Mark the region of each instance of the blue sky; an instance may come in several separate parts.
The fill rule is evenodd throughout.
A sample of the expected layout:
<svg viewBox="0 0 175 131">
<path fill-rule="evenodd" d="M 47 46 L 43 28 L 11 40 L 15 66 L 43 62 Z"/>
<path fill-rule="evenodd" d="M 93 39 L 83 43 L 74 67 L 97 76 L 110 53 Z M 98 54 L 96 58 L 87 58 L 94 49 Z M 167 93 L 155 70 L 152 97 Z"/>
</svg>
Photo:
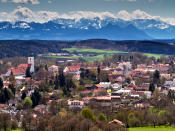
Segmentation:
<svg viewBox="0 0 175 131">
<path fill-rule="evenodd" d="M 142 10 L 150 14 L 155 16 L 168 17 L 175 17 L 175 0 L 38 0 L 38 1 L 38 3 L 31 4 L 33 3 L 29 1 L 37 1 L 37 0 L 0 0 L 1 1 L 0 6 L 0 12 L 10 12 L 17 8 L 19 6 L 27 7 L 28 8 L 34 11 L 44 10 L 51 11 L 55 11 L 59 13 L 67 13 L 71 11 L 88 11 L 99 12 L 108 11 L 114 13 L 114 14 L 121 10 L 125 10 L 129 12 L 131 12 L 138 9 Z M 47 1 L 52 1 L 50 2 Z"/>
<path fill-rule="evenodd" d="M 34 22 L 38 22 L 42 23 L 57 19 L 57 18 L 74 19 L 78 20 L 82 18 L 92 18 L 99 17 L 100 19 L 104 19 L 110 17 L 115 18 L 119 18 L 124 20 L 141 19 L 157 19 L 165 22 L 169 24 L 175 25 L 175 0 L 0 0 L 0 21 L 8 21 L 12 22 L 19 21 Z"/>
</svg>

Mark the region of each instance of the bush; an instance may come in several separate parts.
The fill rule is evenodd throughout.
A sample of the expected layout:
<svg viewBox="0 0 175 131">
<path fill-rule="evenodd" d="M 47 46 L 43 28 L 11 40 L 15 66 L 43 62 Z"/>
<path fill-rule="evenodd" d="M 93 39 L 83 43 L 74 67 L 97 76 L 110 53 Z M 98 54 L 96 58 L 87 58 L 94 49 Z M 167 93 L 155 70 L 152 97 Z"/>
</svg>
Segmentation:
<svg viewBox="0 0 175 131">
<path fill-rule="evenodd" d="M 87 119 L 93 120 L 94 121 L 96 119 L 94 113 L 91 109 L 87 108 L 83 108 L 81 112 L 82 116 Z"/>
<path fill-rule="evenodd" d="M 107 121 L 107 120 L 106 116 L 102 113 L 98 116 L 98 120 L 103 121 Z"/>
</svg>

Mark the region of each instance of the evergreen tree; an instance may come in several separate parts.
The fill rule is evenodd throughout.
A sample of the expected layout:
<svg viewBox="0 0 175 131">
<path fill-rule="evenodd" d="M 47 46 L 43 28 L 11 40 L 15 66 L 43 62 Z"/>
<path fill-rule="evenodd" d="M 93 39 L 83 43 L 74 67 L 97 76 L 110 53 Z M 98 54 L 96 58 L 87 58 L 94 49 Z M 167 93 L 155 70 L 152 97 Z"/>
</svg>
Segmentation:
<svg viewBox="0 0 175 131">
<path fill-rule="evenodd" d="M 58 75 L 59 79 L 59 83 L 61 88 L 65 86 L 65 77 L 63 71 L 63 69 L 61 67 L 59 70 L 59 77 Z"/>
<path fill-rule="evenodd" d="M 72 75 L 66 75 L 65 78 L 65 87 L 69 89 L 71 88 L 75 88 L 76 87 L 72 79 Z"/>
<path fill-rule="evenodd" d="M 84 79 L 85 77 L 85 73 L 83 72 L 85 72 L 84 68 L 80 68 L 80 73 L 81 71 L 80 75 L 80 79 Z"/>
<path fill-rule="evenodd" d="M 23 101 L 26 97 L 26 93 L 24 92 L 23 92 L 21 98 Z"/>
<path fill-rule="evenodd" d="M 33 92 L 31 98 L 33 105 L 32 103 L 32 107 L 34 107 L 38 105 L 40 100 L 41 95 L 40 94 L 38 90 L 35 90 L 34 93 Z"/>
<path fill-rule="evenodd" d="M 3 89 L 0 93 L 0 103 L 5 103 L 6 102 L 5 93 L 4 95 L 4 91 Z"/>
<path fill-rule="evenodd" d="M 101 70 L 99 65 L 97 69 L 98 76 L 98 80 L 97 80 L 99 84 L 100 80 L 100 74 Z"/>
<path fill-rule="evenodd" d="M 149 91 L 151 91 L 153 93 L 155 89 L 155 87 L 153 83 L 151 83 L 149 87 Z"/>
<path fill-rule="evenodd" d="M 60 76 L 56 75 L 54 84 L 54 88 L 56 91 L 59 87 L 59 77 Z"/>
<path fill-rule="evenodd" d="M 9 82 L 14 85 L 15 85 L 15 77 L 14 76 L 12 71 L 9 77 Z"/>
<path fill-rule="evenodd" d="M 5 102 L 7 102 L 13 97 L 13 93 L 12 93 L 11 89 L 6 88 L 3 90 L 5 98 Z"/>
<path fill-rule="evenodd" d="M 48 71 L 48 65 L 46 63 L 45 67 L 45 70 Z"/>
<path fill-rule="evenodd" d="M 3 87 L 3 81 L 1 77 L 0 78 L 0 91 Z"/>
<path fill-rule="evenodd" d="M 155 84 L 159 84 L 160 82 L 160 74 L 158 70 L 156 70 L 153 75 L 153 83 Z"/>
<path fill-rule="evenodd" d="M 26 71 L 26 77 L 31 77 L 30 67 L 28 67 Z"/>
<path fill-rule="evenodd" d="M 11 89 L 12 92 L 15 97 L 16 91 L 16 89 L 13 84 L 9 84 L 8 88 Z"/>
</svg>

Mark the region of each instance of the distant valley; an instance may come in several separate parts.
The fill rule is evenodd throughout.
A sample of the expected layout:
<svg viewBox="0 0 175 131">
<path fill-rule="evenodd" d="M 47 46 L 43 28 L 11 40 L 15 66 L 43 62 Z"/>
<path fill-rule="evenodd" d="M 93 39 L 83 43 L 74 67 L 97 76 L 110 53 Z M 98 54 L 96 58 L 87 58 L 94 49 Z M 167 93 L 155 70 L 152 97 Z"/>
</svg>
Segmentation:
<svg viewBox="0 0 175 131">
<path fill-rule="evenodd" d="M 124 40 L 126 41 L 115 41 L 104 39 L 88 39 L 90 40 L 76 41 L 57 41 L 51 40 L 53 41 L 45 40 L 1 40 L 0 43 L 0 58 L 10 57 L 19 56 L 30 56 L 32 53 L 34 56 L 38 56 L 40 54 L 66 52 L 65 48 L 81 48 L 105 50 L 115 51 L 119 51 L 119 53 L 124 52 L 130 53 L 135 52 L 147 53 L 156 54 L 159 56 L 162 55 L 175 55 L 175 47 L 174 40 L 169 40 L 143 41 L 130 40 L 130 41 Z"/>
</svg>

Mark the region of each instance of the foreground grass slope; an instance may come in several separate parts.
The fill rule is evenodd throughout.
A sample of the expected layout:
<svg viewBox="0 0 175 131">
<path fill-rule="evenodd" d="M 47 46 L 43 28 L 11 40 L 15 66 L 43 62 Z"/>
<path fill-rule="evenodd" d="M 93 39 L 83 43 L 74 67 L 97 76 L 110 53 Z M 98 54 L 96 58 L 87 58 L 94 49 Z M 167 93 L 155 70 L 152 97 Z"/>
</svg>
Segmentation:
<svg viewBox="0 0 175 131">
<path fill-rule="evenodd" d="M 141 127 L 139 128 L 130 128 L 129 131 L 175 131 L 175 128 L 171 127 L 155 127 L 157 128 L 151 127 Z"/>
</svg>

